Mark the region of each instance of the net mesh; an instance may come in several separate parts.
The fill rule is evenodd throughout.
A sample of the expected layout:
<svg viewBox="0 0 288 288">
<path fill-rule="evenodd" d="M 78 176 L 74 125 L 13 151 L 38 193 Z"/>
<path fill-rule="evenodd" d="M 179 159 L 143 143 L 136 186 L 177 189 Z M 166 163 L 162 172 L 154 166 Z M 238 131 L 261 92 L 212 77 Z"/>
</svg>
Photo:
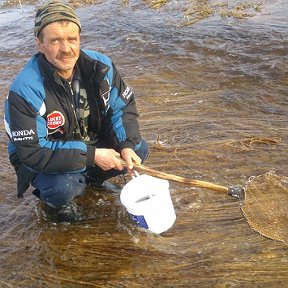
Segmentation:
<svg viewBox="0 0 288 288">
<path fill-rule="evenodd" d="M 250 178 L 245 187 L 245 198 L 240 207 L 251 228 L 263 235 L 274 240 L 283 242 L 287 244 L 288 242 L 288 177 L 275 175 L 277 174 L 273 171 Z"/>
</svg>

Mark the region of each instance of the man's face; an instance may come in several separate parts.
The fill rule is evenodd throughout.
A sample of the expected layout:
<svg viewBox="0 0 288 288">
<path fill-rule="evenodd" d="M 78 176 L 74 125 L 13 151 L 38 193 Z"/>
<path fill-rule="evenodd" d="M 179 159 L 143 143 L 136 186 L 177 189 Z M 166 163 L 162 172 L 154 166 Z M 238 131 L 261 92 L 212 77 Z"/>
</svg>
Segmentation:
<svg viewBox="0 0 288 288">
<path fill-rule="evenodd" d="M 72 76 L 74 67 L 80 53 L 80 33 L 78 25 L 73 22 L 67 21 L 63 21 L 59 22 L 53 22 L 42 29 L 41 34 L 43 35 L 35 39 L 40 52 L 44 54 L 47 60 L 55 66 L 58 70 L 58 74 L 64 78 L 68 79 Z"/>
</svg>

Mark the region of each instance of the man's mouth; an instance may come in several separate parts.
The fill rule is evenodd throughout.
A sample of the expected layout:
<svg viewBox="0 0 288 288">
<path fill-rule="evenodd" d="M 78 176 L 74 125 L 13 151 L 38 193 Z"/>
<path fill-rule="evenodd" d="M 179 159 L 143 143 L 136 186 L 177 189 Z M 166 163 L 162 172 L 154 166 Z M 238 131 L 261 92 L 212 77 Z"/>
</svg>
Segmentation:
<svg viewBox="0 0 288 288">
<path fill-rule="evenodd" d="M 61 56 L 57 57 L 57 59 L 62 60 L 69 60 L 74 58 L 74 56 L 72 55 L 59 55 Z"/>
</svg>

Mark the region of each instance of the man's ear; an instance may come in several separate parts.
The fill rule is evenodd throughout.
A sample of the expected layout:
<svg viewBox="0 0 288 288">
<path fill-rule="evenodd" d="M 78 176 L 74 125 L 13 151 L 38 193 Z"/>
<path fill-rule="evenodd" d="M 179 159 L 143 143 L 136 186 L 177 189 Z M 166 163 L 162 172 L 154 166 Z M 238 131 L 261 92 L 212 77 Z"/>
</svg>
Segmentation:
<svg viewBox="0 0 288 288">
<path fill-rule="evenodd" d="M 41 51 L 42 49 L 41 43 L 42 44 L 38 37 L 35 37 L 36 46 L 37 46 L 39 51 L 41 52 L 43 51 Z"/>
</svg>

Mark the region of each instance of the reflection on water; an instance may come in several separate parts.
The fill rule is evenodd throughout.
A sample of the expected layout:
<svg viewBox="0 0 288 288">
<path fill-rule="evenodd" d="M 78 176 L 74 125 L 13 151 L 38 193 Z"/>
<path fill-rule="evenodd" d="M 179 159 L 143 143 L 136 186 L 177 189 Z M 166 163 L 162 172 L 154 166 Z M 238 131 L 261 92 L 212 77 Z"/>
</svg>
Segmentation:
<svg viewBox="0 0 288 288">
<path fill-rule="evenodd" d="M 151 154 L 146 166 L 188 178 L 214 182 L 225 186 L 236 185 L 244 186 L 250 176 L 262 174 L 274 170 L 281 175 L 287 175 L 287 31 L 287 1 L 268 1 L 237 1 L 233 7 L 231 0 L 225 7 L 231 11 L 238 5 L 261 5 L 261 9 L 251 16 L 241 19 L 220 14 L 221 1 L 205 1 L 205 5 L 218 11 L 190 26 L 178 25 L 195 15 L 195 1 L 169 1 L 159 10 L 151 9 L 142 1 L 98 1 L 90 6 L 81 6 L 76 10 L 83 23 L 82 45 L 86 48 L 97 49 L 111 56 L 123 76 L 137 95 L 142 133 L 151 145 Z M 1 123 L 1 138 L 2 158 L 0 204 L 1 229 L 0 236 L 0 287 L 206 287 L 286 287 L 288 283 L 287 269 L 288 265 L 287 246 L 263 237 L 250 228 L 240 209 L 239 201 L 224 194 L 170 182 L 170 189 L 177 216 L 175 226 L 161 235 L 154 235 L 138 228 L 130 220 L 115 191 L 101 191 L 89 190 L 82 204 L 84 220 L 78 223 L 55 224 L 48 221 L 40 203 L 28 191 L 23 201 L 16 199 L 15 177 L 7 159 L 6 150 L 6 137 Z M 36 52 L 32 33 L 35 7 L 23 4 L 22 9 L 18 5 L 0 8 L 1 41 L 0 46 L 0 88 L 2 105 L 10 82 L 32 53 Z M 184 20 L 185 12 L 190 14 Z M 0 111 L 3 115 L 3 104 Z"/>
</svg>

